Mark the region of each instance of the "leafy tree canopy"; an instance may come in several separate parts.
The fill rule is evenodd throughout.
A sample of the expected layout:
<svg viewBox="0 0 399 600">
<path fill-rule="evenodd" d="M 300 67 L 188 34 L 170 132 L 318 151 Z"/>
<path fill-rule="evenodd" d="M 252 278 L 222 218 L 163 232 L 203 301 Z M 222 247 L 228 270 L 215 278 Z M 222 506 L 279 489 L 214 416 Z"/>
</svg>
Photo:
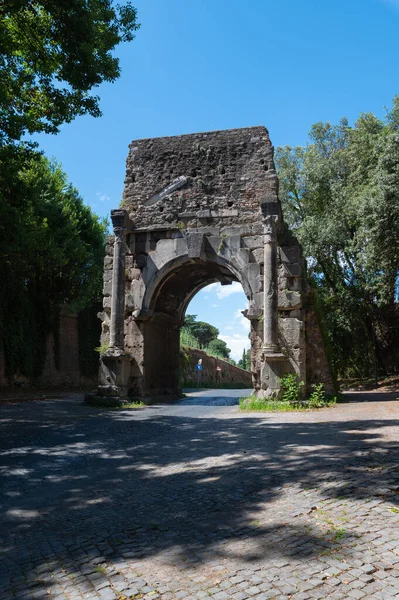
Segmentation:
<svg viewBox="0 0 399 600">
<path fill-rule="evenodd" d="M 211 341 L 216 339 L 219 334 L 219 330 L 215 327 L 205 322 L 200 321 L 196 321 L 196 315 L 187 315 L 184 322 L 183 326 L 197 339 L 201 348 L 208 346 Z"/>
<path fill-rule="evenodd" d="M 332 346 L 335 368 L 342 374 L 367 374 L 375 361 L 384 369 L 380 350 L 383 338 L 389 335 L 384 324 L 383 307 L 394 302 L 397 291 L 399 268 L 399 96 L 383 121 L 372 114 L 362 114 L 352 128 L 344 118 L 338 125 L 318 123 L 311 128 L 309 144 L 305 147 L 280 147 L 276 155 L 280 184 L 280 193 L 286 222 L 295 231 L 307 257 L 310 279 L 319 291 L 318 296 L 327 334 Z"/>
<path fill-rule="evenodd" d="M 55 328 L 60 305 L 67 304 L 78 311 L 99 298 L 101 293 L 102 273 L 106 224 L 100 221 L 83 202 L 76 189 L 71 186 L 61 168 L 36 152 L 30 151 L 23 147 L 5 147 L 0 150 L 0 279 L 2 283 L 0 290 L 0 338 L 3 342 L 9 374 L 18 369 L 28 376 L 39 375 L 43 362 L 47 332 Z"/>
<path fill-rule="evenodd" d="M 231 349 L 227 347 L 227 346 L 226 342 L 220 339 L 215 339 L 211 340 L 207 347 L 210 350 L 217 354 L 222 358 L 224 358 L 228 359 L 231 351 Z"/>
<path fill-rule="evenodd" d="M 111 53 L 120 42 L 132 40 L 138 27 L 136 9 L 128 2 L 123 5 L 116 5 L 110 0 L 8 0 L 0 5 L 0 143 L 9 143 L 20 140 L 25 134 L 39 132 L 56 133 L 62 123 L 71 121 L 78 115 L 88 114 L 100 117 L 99 98 L 91 92 L 103 82 L 114 82 L 119 76 L 119 60 Z"/>
</svg>

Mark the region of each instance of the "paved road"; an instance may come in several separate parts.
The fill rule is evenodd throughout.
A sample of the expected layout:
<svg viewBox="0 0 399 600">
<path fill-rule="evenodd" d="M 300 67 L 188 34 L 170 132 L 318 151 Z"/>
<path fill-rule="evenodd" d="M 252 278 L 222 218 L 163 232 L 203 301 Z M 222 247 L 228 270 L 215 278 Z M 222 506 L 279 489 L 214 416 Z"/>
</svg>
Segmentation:
<svg viewBox="0 0 399 600">
<path fill-rule="evenodd" d="M 377 599 L 399 597 L 399 405 L 396 401 L 354 402 L 315 412 L 274 414 L 240 413 L 235 403 L 244 392 L 204 391 L 189 396 L 178 404 L 112 412 L 82 405 L 80 397 L 0 406 L 1 446 L 0 599 L 56 598 L 60 600 L 193 599 L 237 600 L 347 598 Z"/>
</svg>

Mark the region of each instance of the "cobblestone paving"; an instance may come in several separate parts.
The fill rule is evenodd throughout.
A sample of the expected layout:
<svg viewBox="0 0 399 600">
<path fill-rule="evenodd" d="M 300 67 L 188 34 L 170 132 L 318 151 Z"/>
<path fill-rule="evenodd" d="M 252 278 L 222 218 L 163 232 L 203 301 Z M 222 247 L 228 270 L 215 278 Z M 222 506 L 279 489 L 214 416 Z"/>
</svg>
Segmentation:
<svg viewBox="0 0 399 600">
<path fill-rule="evenodd" d="M 297 599 L 378 599 L 399 597 L 399 405 L 396 401 L 346 404 L 317 412 L 274 414 L 240 414 L 236 406 L 201 406 L 188 404 L 123 411 L 110 411 L 83 406 L 78 395 L 67 399 L 0 405 L 1 442 L 0 599 L 114 600 L 131 599 L 196 600 Z"/>
</svg>

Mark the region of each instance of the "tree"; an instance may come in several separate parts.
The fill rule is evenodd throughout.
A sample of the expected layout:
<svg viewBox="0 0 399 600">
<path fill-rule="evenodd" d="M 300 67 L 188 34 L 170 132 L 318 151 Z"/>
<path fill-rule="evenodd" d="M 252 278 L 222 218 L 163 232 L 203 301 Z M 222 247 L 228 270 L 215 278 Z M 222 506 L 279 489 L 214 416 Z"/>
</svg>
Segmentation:
<svg viewBox="0 0 399 600">
<path fill-rule="evenodd" d="M 60 305 L 68 304 L 71 309 L 79 310 L 98 299 L 101 293 L 102 269 L 105 240 L 105 224 L 100 221 L 83 202 L 76 189 L 71 186 L 61 168 L 36 152 L 10 146 L 0 149 L 0 279 L 2 283 L 0 290 L 0 336 L 5 352 L 7 374 L 11 375 L 18 370 L 30 377 L 39 375 L 44 362 L 46 337 L 49 331 L 56 332 Z"/>
<path fill-rule="evenodd" d="M 243 369 L 246 370 L 250 371 L 251 369 L 251 350 L 249 349 L 247 350 L 243 349 L 243 352 L 242 357 L 238 362 L 238 366 Z"/>
<path fill-rule="evenodd" d="M 206 322 L 196 321 L 196 315 L 187 315 L 184 322 L 183 327 L 188 330 L 198 341 L 200 348 L 206 347 L 211 341 L 216 339 L 219 334 L 219 330 L 215 327 Z"/>
<path fill-rule="evenodd" d="M 215 327 L 205 322 L 199 321 L 194 324 L 192 328 L 192 333 L 197 339 L 200 345 L 200 348 L 204 348 L 209 345 L 211 341 L 216 339 L 219 334 L 219 330 Z"/>
<path fill-rule="evenodd" d="M 197 318 L 197 315 L 191 315 L 187 314 L 185 317 L 184 322 L 184 327 L 190 330 L 195 323 Z"/>
<path fill-rule="evenodd" d="M 317 290 L 318 303 L 327 337 L 333 352 L 333 361 L 337 372 L 342 375 L 367 375 L 376 363 L 380 370 L 385 370 L 381 353 L 386 327 L 381 308 L 393 303 L 398 292 L 399 258 L 399 97 L 395 97 L 391 110 L 384 121 L 371 114 L 362 114 L 352 128 L 344 118 L 338 125 L 318 123 L 311 128 L 310 143 L 305 147 L 278 149 L 276 158 L 280 180 L 280 192 L 285 218 L 289 226 L 294 229 L 307 257 L 309 281 Z"/>
<path fill-rule="evenodd" d="M 222 340 L 218 339 L 212 339 L 206 348 L 210 350 L 222 358 L 224 358 L 228 359 L 231 351 L 231 349 L 227 347 L 227 343 Z"/>
<path fill-rule="evenodd" d="M 136 10 L 129 2 L 114 6 L 112 0 L 70 0 L 62 2 L 58 0 L 7 0 L 0 8 L 0 143 L 11 143 L 19 140 L 27 133 L 31 134 L 37 132 L 56 133 L 62 123 L 72 121 L 76 116 L 87 114 L 97 117 L 101 115 L 98 96 L 90 93 L 103 82 L 113 82 L 120 76 L 119 60 L 111 53 L 120 42 L 132 40 L 138 27 Z"/>
</svg>

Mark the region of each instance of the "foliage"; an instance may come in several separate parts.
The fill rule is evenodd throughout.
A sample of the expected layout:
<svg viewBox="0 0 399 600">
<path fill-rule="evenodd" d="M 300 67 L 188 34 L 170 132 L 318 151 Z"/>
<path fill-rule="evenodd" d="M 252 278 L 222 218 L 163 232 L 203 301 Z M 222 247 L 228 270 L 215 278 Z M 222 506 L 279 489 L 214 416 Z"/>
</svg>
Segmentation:
<svg viewBox="0 0 399 600">
<path fill-rule="evenodd" d="M 95 351 L 101 355 L 103 355 L 109 348 L 109 342 L 106 342 L 97 347 L 95 347 Z"/>
<path fill-rule="evenodd" d="M 194 348 L 199 349 L 199 343 L 197 339 L 191 332 L 188 328 L 183 326 L 180 331 L 180 344 L 183 346 L 187 346 L 191 348 Z"/>
<path fill-rule="evenodd" d="M 117 410 L 117 411 L 129 409 L 133 409 L 144 408 L 147 406 L 142 400 L 138 399 L 132 399 L 131 401 L 124 403 L 119 406 L 113 406 L 111 405 L 107 407 L 110 410 Z"/>
<path fill-rule="evenodd" d="M 190 348 L 201 349 L 208 355 L 220 358 L 234 365 L 236 364 L 234 360 L 229 357 L 230 350 L 224 341 L 219 339 L 213 340 L 209 343 L 209 345 L 203 348 L 200 348 L 200 343 L 196 337 L 192 334 L 190 330 L 183 326 L 180 331 L 180 343 L 183 348 L 185 346 Z"/>
<path fill-rule="evenodd" d="M 301 410 L 305 410 L 305 406 L 298 404 L 296 405 L 289 402 L 280 400 L 272 399 L 263 399 L 252 396 L 248 398 L 241 398 L 239 401 L 239 405 L 241 410 L 250 411 L 269 412 L 278 411 L 285 412 L 289 412 Z"/>
<path fill-rule="evenodd" d="M 280 182 L 280 192 L 286 223 L 295 231 L 307 258 L 309 281 L 316 290 L 329 343 L 334 350 L 333 361 L 335 371 L 342 377 L 366 376 L 374 370 L 384 373 L 383 348 L 389 336 L 389 327 L 385 318 L 385 307 L 392 304 L 398 296 L 399 256 L 399 96 L 383 121 L 370 114 L 362 114 L 352 128 L 344 118 L 338 125 L 317 122 L 310 131 L 310 143 L 305 147 L 279 147 L 276 157 Z"/>
<path fill-rule="evenodd" d="M 132 40 L 138 27 L 136 11 L 128 1 L 123 5 L 114 5 L 112 0 L 70 0 L 63 2 L 56 0 L 32 0 L 26 3 L 19 0 L 6 0 L 0 8 L 0 143 L 7 144 L 19 140 L 27 133 L 31 134 L 37 132 L 56 133 L 62 123 L 71 121 L 78 115 L 89 114 L 96 117 L 100 116 L 99 97 L 90 93 L 103 82 L 114 82 L 119 76 L 119 62 L 112 52 L 120 42 Z"/>
<path fill-rule="evenodd" d="M 302 400 L 301 388 L 304 386 L 304 382 L 299 380 L 297 374 L 290 373 L 285 375 L 281 380 L 281 387 L 283 391 L 282 401 L 293 405 L 297 405 L 301 404 Z"/>
<path fill-rule="evenodd" d="M 239 404 L 241 410 L 256 411 L 264 411 L 269 412 L 278 411 L 282 412 L 301 411 L 309 409 L 314 409 L 331 407 L 336 404 L 336 397 L 326 397 L 323 384 L 313 385 L 314 389 L 308 400 L 301 400 L 299 395 L 299 401 L 293 401 L 282 398 L 281 400 L 277 399 L 267 399 L 257 398 L 254 394 L 248 398 L 241 398 Z M 292 397 L 295 397 L 295 391 L 298 391 L 298 386 L 301 382 L 290 380 L 290 383 L 287 382 L 287 386 L 292 390 Z"/>
<path fill-rule="evenodd" d="M 237 366 L 245 370 L 250 371 L 251 371 L 251 349 L 245 350 L 244 348 L 243 351 L 242 357 L 238 362 Z"/>
<path fill-rule="evenodd" d="M 309 406 L 312 408 L 317 408 L 325 405 L 326 401 L 325 392 L 323 383 L 318 384 L 313 384 L 312 386 L 313 390 L 309 398 Z"/>
<path fill-rule="evenodd" d="M 219 334 L 219 330 L 215 327 L 205 322 L 197 321 L 195 315 L 187 315 L 185 319 L 183 327 L 189 330 L 192 335 L 197 339 L 199 344 L 199 348 L 201 349 L 207 346 L 213 340 L 217 339 Z"/>
<path fill-rule="evenodd" d="M 25 146 L 15 147 L 0 147 L 0 279 L 2 283 L 0 290 L 0 339 L 3 343 L 6 361 L 6 372 L 9 377 L 17 370 L 29 377 L 39 376 L 42 368 L 46 349 L 45 344 L 48 333 L 57 331 L 59 306 L 69 305 L 70 310 L 78 311 L 100 297 L 101 290 L 103 257 L 105 240 L 105 224 L 99 221 L 83 203 L 76 189 L 70 185 L 60 167 Z"/>
<path fill-rule="evenodd" d="M 215 339 L 211 340 L 207 347 L 207 351 L 209 351 L 214 355 L 216 355 L 222 358 L 228 359 L 231 351 L 227 346 L 226 342 L 222 340 L 218 339 Z"/>
</svg>

